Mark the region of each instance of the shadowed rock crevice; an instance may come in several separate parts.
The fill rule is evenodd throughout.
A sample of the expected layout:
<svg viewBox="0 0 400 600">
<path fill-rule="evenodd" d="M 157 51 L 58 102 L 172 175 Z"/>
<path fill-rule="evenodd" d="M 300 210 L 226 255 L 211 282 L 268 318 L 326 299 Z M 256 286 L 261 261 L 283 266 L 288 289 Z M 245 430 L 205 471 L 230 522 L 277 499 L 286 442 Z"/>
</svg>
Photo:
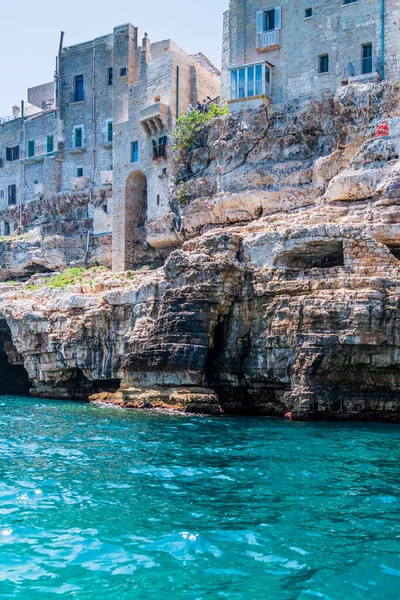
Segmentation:
<svg viewBox="0 0 400 600">
<path fill-rule="evenodd" d="M 32 385 L 29 379 L 23 363 L 23 359 L 18 353 L 13 344 L 12 340 L 11 331 L 5 320 L 0 316 L 0 394 L 7 394 L 22 395 L 29 394 Z"/>
<path fill-rule="evenodd" d="M 332 241 L 323 242 L 314 242 L 283 252 L 276 258 L 275 265 L 282 268 L 301 270 L 316 268 L 323 268 L 344 267 L 344 255 L 342 241 Z"/>
</svg>

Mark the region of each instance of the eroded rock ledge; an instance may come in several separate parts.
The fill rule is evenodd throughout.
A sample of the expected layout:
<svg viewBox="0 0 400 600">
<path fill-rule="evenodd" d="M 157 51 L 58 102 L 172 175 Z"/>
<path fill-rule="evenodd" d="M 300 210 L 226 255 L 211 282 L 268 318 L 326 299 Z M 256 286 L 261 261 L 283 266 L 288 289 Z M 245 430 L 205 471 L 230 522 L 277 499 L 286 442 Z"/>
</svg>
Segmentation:
<svg viewBox="0 0 400 600">
<path fill-rule="evenodd" d="M 400 421 L 400 165 L 397 138 L 376 139 L 375 125 L 382 117 L 396 119 L 400 113 L 398 87 L 380 85 L 346 90 L 325 119 L 321 106 L 308 118 L 304 110 L 293 132 L 294 113 L 285 121 L 282 113 L 274 120 L 276 156 L 269 146 L 253 123 L 259 123 L 260 113 L 251 111 L 227 120 L 218 138 L 212 128 L 204 133 L 209 151 L 189 156 L 196 165 L 187 181 L 190 193 L 187 206 L 178 208 L 173 221 L 182 245 L 170 254 L 163 267 L 114 275 L 104 270 L 94 271 L 73 287 L 58 290 L 49 286 L 52 276 L 37 275 L 27 284 L 0 284 L 0 357 L 10 365 L 24 368 L 32 385 L 31 393 L 44 397 L 89 399 L 135 408 L 160 408 L 213 414 L 230 413 L 282 416 L 289 411 L 298 419 L 351 419 Z M 224 143 L 230 158 L 235 132 L 245 130 L 246 160 L 223 179 L 224 191 L 203 195 L 217 184 L 222 168 L 235 159 L 224 157 L 221 147 Z M 312 137 L 311 122 L 318 120 L 330 133 L 304 145 L 304 127 Z"/>
</svg>

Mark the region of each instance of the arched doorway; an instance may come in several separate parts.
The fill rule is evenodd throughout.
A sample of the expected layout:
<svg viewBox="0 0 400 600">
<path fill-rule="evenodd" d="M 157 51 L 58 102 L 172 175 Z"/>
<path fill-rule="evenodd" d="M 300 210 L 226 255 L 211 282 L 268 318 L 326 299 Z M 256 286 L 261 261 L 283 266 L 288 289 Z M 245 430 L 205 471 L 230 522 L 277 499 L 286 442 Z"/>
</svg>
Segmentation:
<svg viewBox="0 0 400 600">
<path fill-rule="evenodd" d="M 126 182 L 125 191 L 125 269 L 132 268 L 144 261 L 147 247 L 145 226 L 147 215 L 147 177 L 140 171 L 135 171 L 130 174 Z"/>
</svg>

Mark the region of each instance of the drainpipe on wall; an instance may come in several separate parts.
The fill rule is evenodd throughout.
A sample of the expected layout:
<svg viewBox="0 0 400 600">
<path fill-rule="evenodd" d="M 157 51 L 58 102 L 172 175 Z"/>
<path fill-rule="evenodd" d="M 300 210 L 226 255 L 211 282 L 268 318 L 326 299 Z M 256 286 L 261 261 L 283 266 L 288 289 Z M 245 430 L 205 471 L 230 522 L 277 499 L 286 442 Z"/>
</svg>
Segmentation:
<svg viewBox="0 0 400 600">
<path fill-rule="evenodd" d="M 92 59 L 92 168 L 90 188 L 90 200 L 88 208 L 88 218 L 89 216 L 89 208 L 92 213 L 92 216 L 94 220 L 93 194 L 93 190 L 95 182 L 96 154 L 97 131 L 96 106 L 96 60 L 95 47 L 96 43 L 94 40 Z M 89 228 L 87 233 L 86 254 L 85 263 L 87 260 L 89 250 L 90 232 Z"/>
<path fill-rule="evenodd" d="M 26 144 L 26 138 L 25 115 L 25 102 L 21 100 L 21 119 L 22 139 L 21 150 L 20 148 L 21 157 L 23 152 L 25 152 Z M 26 182 L 25 163 L 22 167 L 23 179 L 23 190 L 19 194 L 19 227 L 22 228 L 22 208 L 23 198 L 25 195 Z"/>
<path fill-rule="evenodd" d="M 381 0 L 381 62 L 382 60 L 381 69 L 381 77 L 383 81 L 385 78 L 385 0 Z"/>
<path fill-rule="evenodd" d="M 60 119 L 61 117 L 62 93 L 62 87 L 61 64 L 61 56 L 63 47 L 64 33 L 65 32 L 61 32 L 60 37 L 59 49 L 56 64 L 56 106 L 60 111 Z"/>
</svg>

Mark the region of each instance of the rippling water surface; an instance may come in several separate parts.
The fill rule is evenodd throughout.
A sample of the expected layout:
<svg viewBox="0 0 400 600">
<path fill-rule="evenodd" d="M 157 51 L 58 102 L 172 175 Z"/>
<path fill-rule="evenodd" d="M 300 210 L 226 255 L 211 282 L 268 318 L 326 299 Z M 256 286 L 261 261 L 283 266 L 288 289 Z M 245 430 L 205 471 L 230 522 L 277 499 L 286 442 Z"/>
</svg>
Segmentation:
<svg viewBox="0 0 400 600">
<path fill-rule="evenodd" d="M 228 599 L 270 600 L 343 599 L 394 600 L 400 598 L 400 531 L 399 518 L 400 428 L 388 425 L 297 423 L 254 418 L 189 418 L 141 414 L 72 403 L 40 401 L 20 398 L 0 398 L 0 598 L 32 600 L 47 598 L 197 600 Z"/>
</svg>

